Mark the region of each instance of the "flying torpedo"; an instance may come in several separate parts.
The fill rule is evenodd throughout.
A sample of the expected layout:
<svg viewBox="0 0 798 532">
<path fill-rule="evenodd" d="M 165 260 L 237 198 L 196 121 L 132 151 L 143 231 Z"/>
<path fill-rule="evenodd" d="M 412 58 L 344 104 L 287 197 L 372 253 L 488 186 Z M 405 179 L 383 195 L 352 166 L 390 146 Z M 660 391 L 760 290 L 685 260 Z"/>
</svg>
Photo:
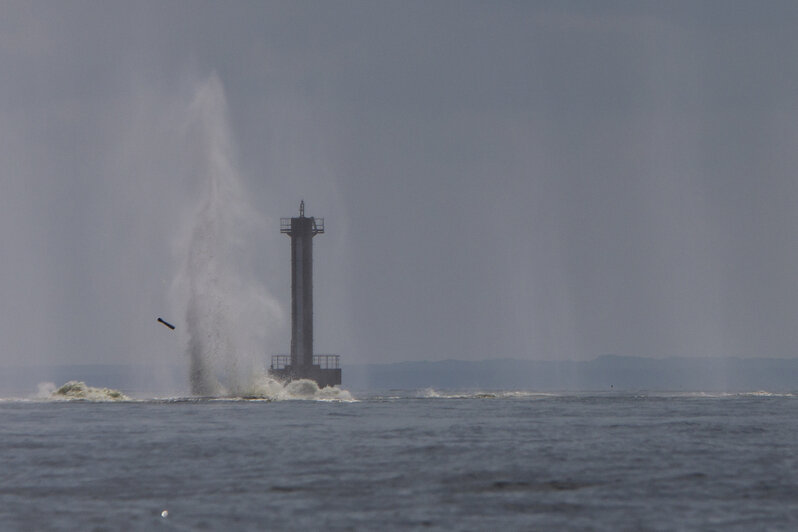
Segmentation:
<svg viewBox="0 0 798 532">
<path fill-rule="evenodd" d="M 159 317 L 158 316 L 157 321 L 161 323 L 170 329 L 173 330 L 175 329 L 175 326 L 163 320 L 163 319 Z"/>
</svg>

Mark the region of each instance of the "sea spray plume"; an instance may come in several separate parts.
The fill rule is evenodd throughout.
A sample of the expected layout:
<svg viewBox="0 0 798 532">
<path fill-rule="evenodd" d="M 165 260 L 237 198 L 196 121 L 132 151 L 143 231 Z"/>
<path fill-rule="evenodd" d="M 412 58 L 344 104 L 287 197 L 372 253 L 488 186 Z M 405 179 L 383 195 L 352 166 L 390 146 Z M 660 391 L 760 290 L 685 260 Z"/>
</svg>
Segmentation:
<svg viewBox="0 0 798 532">
<path fill-rule="evenodd" d="M 248 202 L 235 164 L 232 137 L 227 120 L 227 109 L 223 87 L 217 76 L 213 75 L 199 85 L 189 109 L 186 132 L 191 147 L 194 151 L 192 175 L 201 187 L 201 198 L 197 210 L 193 213 L 182 249 L 184 254 L 183 267 L 177 279 L 185 306 L 185 313 L 191 390 L 194 395 L 242 394 L 252 387 L 254 379 L 262 373 L 266 339 L 272 323 L 278 323 L 284 318 L 275 300 L 250 272 L 249 246 L 257 245 L 257 235 L 264 225 L 259 215 Z"/>
</svg>

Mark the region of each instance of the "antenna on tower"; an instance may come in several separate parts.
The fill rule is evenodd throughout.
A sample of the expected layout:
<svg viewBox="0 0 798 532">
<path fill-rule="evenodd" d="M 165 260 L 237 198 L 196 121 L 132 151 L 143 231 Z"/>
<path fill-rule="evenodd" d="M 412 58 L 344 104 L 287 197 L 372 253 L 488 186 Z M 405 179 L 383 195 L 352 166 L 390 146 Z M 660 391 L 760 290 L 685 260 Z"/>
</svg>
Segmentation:
<svg viewBox="0 0 798 532">
<path fill-rule="evenodd" d="M 300 205 L 300 217 L 304 217 L 304 200 L 301 200 Z"/>
</svg>

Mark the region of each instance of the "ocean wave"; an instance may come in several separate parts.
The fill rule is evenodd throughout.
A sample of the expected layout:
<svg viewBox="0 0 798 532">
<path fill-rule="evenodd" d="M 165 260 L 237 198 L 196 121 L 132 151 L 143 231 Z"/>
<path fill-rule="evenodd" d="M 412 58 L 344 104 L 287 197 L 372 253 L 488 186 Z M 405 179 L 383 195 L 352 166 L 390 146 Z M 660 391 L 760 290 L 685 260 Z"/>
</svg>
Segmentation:
<svg viewBox="0 0 798 532">
<path fill-rule="evenodd" d="M 247 398 L 258 398 L 274 400 L 309 400 L 318 401 L 351 402 L 357 401 L 348 390 L 338 387 L 328 387 L 320 388 L 315 381 L 307 379 L 301 379 L 283 383 L 268 377 L 262 377 L 253 382 L 251 394 L 247 393 L 242 395 Z"/>
<path fill-rule="evenodd" d="M 254 379 L 250 386 L 231 394 L 223 390 L 213 396 L 160 397 L 133 399 L 118 390 L 89 386 L 81 381 L 70 381 L 58 388 L 51 382 L 40 383 L 34 400 L 112 402 L 121 401 L 183 401 L 192 402 L 215 401 L 270 401 L 301 400 L 335 402 L 355 402 L 356 400 L 349 391 L 338 387 L 319 388 L 315 381 L 304 379 L 283 383 L 268 377 Z"/>
<path fill-rule="evenodd" d="M 468 391 L 448 392 L 438 391 L 432 388 L 427 388 L 418 392 L 417 397 L 424 398 L 459 399 L 500 399 L 523 398 L 543 398 L 557 396 L 558 394 L 538 392 L 522 391 Z"/>
<path fill-rule="evenodd" d="M 129 401 L 130 398 L 118 390 L 107 388 L 92 387 L 87 385 L 81 381 L 70 381 L 56 389 L 54 383 L 40 383 L 38 387 L 38 398 L 43 399 L 73 401 L 111 402 L 120 401 Z"/>
<path fill-rule="evenodd" d="M 757 390 L 759 391 L 748 392 L 737 394 L 741 396 L 758 397 L 793 397 L 796 395 L 792 393 L 782 393 L 770 392 L 762 390 Z"/>
</svg>

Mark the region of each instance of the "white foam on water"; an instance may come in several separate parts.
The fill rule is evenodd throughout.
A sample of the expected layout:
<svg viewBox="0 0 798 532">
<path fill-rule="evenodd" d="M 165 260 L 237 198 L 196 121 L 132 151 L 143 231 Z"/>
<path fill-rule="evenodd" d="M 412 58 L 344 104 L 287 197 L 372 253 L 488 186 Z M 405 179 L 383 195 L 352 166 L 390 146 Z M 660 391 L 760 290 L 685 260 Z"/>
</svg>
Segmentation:
<svg viewBox="0 0 798 532">
<path fill-rule="evenodd" d="M 762 390 L 757 390 L 759 391 L 747 392 L 736 394 L 742 396 L 759 397 L 792 397 L 795 395 L 792 393 L 780 393 L 770 392 Z"/>
<path fill-rule="evenodd" d="M 345 402 L 355 402 L 356 400 L 349 391 L 339 387 L 329 387 L 319 388 L 316 382 L 308 379 L 301 379 L 289 382 L 284 384 L 267 376 L 262 376 L 254 382 L 251 395 L 257 397 L 274 400 L 303 400 Z"/>
<path fill-rule="evenodd" d="M 59 388 L 51 392 L 47 399 L 72 401 L 77 400 L 97 402 L 124 401 L 128 401 L 131 399 L 118 390 L 106 388 L 91 387 L 80 381 L 69 381 Z M 42 389 L 40 384 L 40 390 Z"/>
<path fill-rule="evenodd" d="M 708 392 L 704 391 L 686 392 L 653 392 L 645 395 L 642 397 L 677 397 L 700 398 L 706 398 L 710 399 L 715 398 L 756 397 L 792 397 L 797 396 L 793 393 L 783 392 L 773 392 L 762 390 L 747 392 L 730 392 L 716 391 Z"/>
<path fill-rule="evenodd" d="M 424 398 L 459 399 L 493 399 L 516 398 L 537 398 L 554 397 L 559 394 L 538 392 L 522 391 L 470 391 L 444 392 L 438 391 L 432 388 L 427 388 L 418 392 L 417 397 Z"/>
<path fill-rule="evenodd" d="M 507 398 L 536 398 L 557 397 L 561 395 L 561 394 L 545 392 L 516 391 L 515 391 L 506 391 L 502 392 L 494 392 L 498 397 Z"/>
<path fill-rule="evenodd" d="M 283 383 L 261 373 L 256 373 L 254 378 L 250 379 L 248 386 L 231 395 L 223 390 L 217 394 L 207 396 L 131 397 L 118 390 L 102 387 L 92 387 L 81 381 L 70 381 L 58 388 L 53 382 L 42 382 L 38 384 L 36 394 L 26 397 L 10 397 L 0 398 L 0 402 L 46 402 L 50 401 L 129 402 L 145 403 L 150 402 L 194 402 L 217 401 L 279 401 L 294 400 L 336 402 L 359 402 L 348 390 L 338 387 L 319 388 L 315 381 L 304 379 Z"/>
</svg>

